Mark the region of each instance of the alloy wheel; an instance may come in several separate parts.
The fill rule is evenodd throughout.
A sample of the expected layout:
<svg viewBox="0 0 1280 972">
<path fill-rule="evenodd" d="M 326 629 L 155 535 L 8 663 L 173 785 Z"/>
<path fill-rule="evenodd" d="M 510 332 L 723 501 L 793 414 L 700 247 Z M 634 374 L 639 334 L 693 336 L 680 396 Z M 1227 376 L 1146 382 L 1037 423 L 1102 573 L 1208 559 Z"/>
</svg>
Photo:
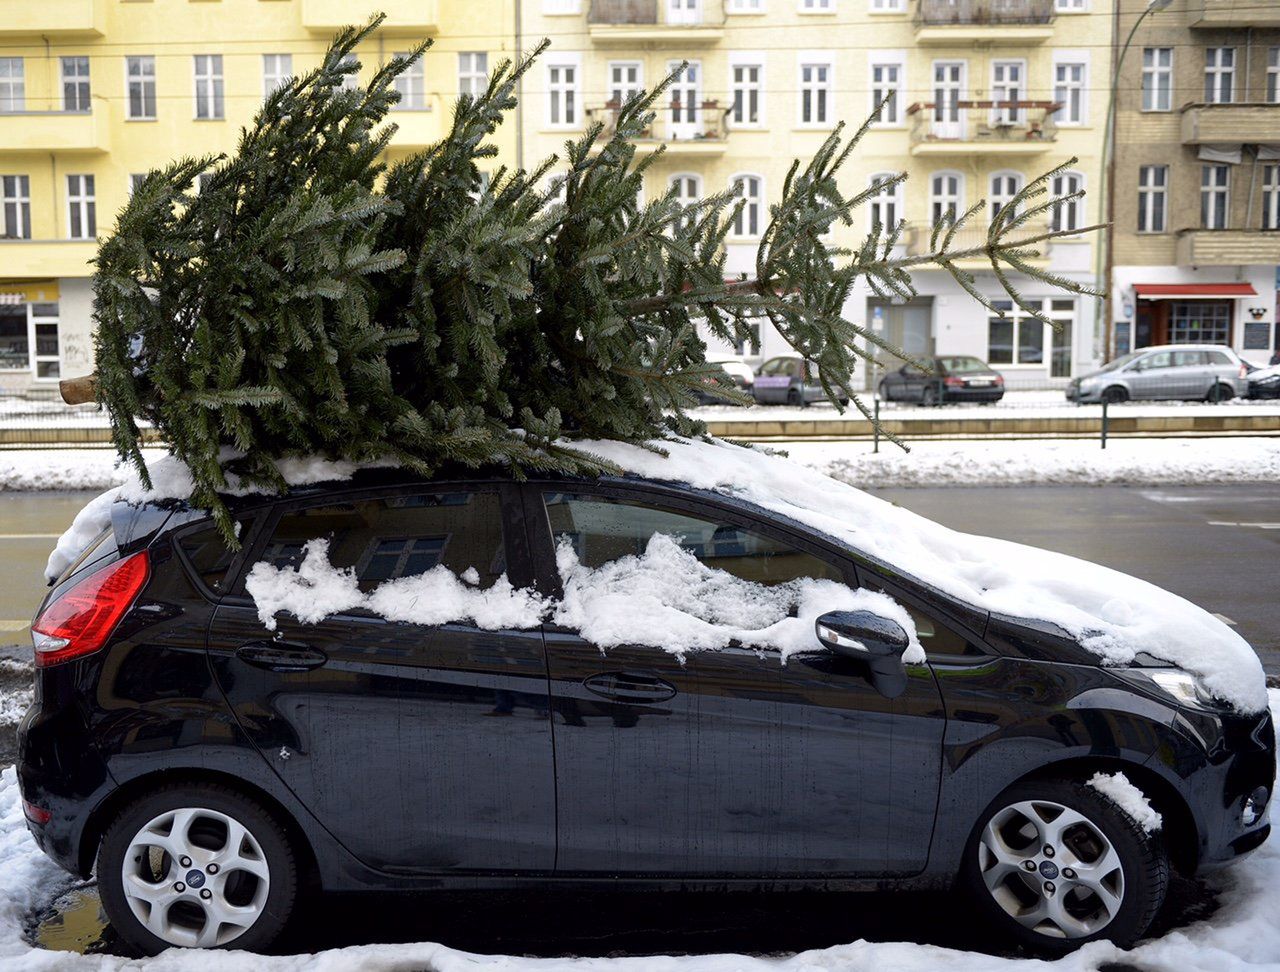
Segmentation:
<svg viewBox="0 0 1280 972">
<path fill-rule="evenodd" d="M 1125 879 L 1119 854 L 1100 827 L 1083 814 L 1060 803 L 1042 800 L 1028 800 L 1014 803 L 995 813 L 982 831 L 977 848 L 979 871 L 988 891 L 1003 911 L 1027 929 L 1051 938 L 1070 939 L 1091 936 L 1114 920 L 1124 901 Z"/>
</svg>

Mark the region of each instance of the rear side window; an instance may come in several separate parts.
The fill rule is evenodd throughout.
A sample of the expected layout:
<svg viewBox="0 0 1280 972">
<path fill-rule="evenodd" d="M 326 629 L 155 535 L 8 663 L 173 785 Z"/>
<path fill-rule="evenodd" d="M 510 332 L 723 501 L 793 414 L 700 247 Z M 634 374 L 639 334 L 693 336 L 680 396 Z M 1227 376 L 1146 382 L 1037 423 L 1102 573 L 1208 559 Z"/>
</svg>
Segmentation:
<svg viewBox="0 0 1280 972">
<path fill-rule="evenodd" d="M 198 578 L 210 591 L 222 593 L 227 583 L 227 574 L 235 554 L 228 546 L 217 527 L 211 523 L 198 529 L 181 535 L 177 540 L 177 544 Z M 247 535 L 241 525 L 241 536 Z"/>
<path fill-rule="evenodd" d="M 1205 365 L 1204 352 L 1200 351 L 1180 351 L 1174 353 L 1174 367 L 1197 366 Z"/>
<path fill-rule="evenodd" d="M 474 568 L 482 587 L 490 587 L 506 569 L 500 497 L 493 491 L 464 491 L 405 495 L 329 503 L 284 512 L 274 527 L 260 559 L 278 568 L 298 566 L 302 562 L 304 546 L 311 539 L 329 540 L 328 559 L 335 567 L 355 570 L 361 591 L 368 592 L 384 581 L 422 574 L 441 564 L 458 575 Z"/>
<path fill-rule="evenodd" d="M 1208 351 L 1204 354 L 1207 354 L 1210 364 L 1216 366 L 1229 366 L 1233 364 L 1232 360 L 1225 352 L 1219 351 Z"/>
</svg>

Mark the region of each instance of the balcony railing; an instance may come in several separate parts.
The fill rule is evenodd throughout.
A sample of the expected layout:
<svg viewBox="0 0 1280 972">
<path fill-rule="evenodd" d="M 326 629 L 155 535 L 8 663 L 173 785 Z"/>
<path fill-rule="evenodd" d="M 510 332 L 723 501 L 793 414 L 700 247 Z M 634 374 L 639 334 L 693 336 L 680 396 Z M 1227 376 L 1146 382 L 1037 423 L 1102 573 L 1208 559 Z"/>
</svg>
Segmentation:
<svg viewBox="0 0 1280 972">
<path fill-rule="evenodd" d="M 399 34 L 409 36 L 434 33 L 438 29 L 439 19 L 436 0 L 301 0 L 301 14 L 303 27 L 313 33 L 333 34 L 347 25 L 365 22 L 377 12 L 386 15 L 379 29 L 383 34 Z"/>
<path fill-rule="evenodd" d="M 595 43 L 612 44 L 675 40 L 685 43 L 715 43 L 722 38 L 725 18 L 723 0 L 704 0 L 693 9 L 673 10 L 667 0 L 591 0 L 587 18 L 589 34 Z"/>
<path fill-rule="evenodd" d="M 652 150 L 659 145 L 665 145 L 668 152 L 722 151 L 728 132 L 728 110 L 715 100 L 704 100 L 699 106 L 692 121 L 686 119 L 687 112 L 680 111 L 681 120 L 676 120 L 670 103 L 657 113 L 654 123 L 634 141 L 641 150 Z M 590 122 L 601 121 L 604 125 L 604 137 L 609 137 L 615 132 L 621 107 L 614 101 L 603 105 L 588 107 L 586 113 Z"/>
<path fill-rule="evenodd" d="M 1188 21 L 1193 28 L 1217 28 L 1280 27 L 1280 4 L 1259 2 L 1261 0 L 1188 0 Z"/>
<path fill-rule="evenodd" d="M 1243 144 L 1269 140 L 1273 133 L 1280 132 L 1280 104 L 1256 103 L 1188 104 L 1182 108 L 1181 139 L 1184 144 Z"/>
<path fill-rule="evenodd" d="M 1183 229 L 1177 235 L 1176 258 L 1179 265 L 1201 266 L 1280 265 L 1280 233 L 1273 230 L 1249 229 L 1223 230 Z"/>
<path fill-rule="evenodd" d="M 963 100 L 944 104 L 940 111 L 937 102 L 913 103 L 906 111 L 912 119 L 911 137 L 913 154 L 944 153 L 950 151 L 987 150 L 1004 154 L 1034 154 L 1043 150 L 1058 137 L 1054 114 L 1062 106 L 1055 102 L 1016 100 Z"/>
<path fill-rule="evenodd" d="M 1054 19 L 1054 0 L 918 0 L 916 23 L 920 26 L 975 25 L 1001 25 L 1006 24 L 1039 25 L 1051 24 Z"/>
</svg>

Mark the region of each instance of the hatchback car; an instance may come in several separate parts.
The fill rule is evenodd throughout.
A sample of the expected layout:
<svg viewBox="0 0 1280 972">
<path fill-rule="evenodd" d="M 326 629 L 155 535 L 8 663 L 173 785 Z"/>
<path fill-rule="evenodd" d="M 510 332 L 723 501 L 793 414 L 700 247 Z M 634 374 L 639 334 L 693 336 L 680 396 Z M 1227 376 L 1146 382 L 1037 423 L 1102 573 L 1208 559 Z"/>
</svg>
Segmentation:
<svg viewBox="0 0 1280 972">
<path fill-rule="evenodd" d="M 1096 372 L 1073 380 L 1065 391 L 1067 399 L 1078 403 L 1095 402 L 1121 403 L 1130 400 L 1187 400 L 1226 401 L 1246 395 L 1248 389 L 1247 366 L 1231 348 L 1219 345 L 1191 345 L 1162 346 L 1143 349 L 1115 359 Z"/>
<path fill-rule="evenodd" d="M 726 375 L 737 389 L 749 394 L 755 378 L 755 373 L 751 366 L 739 355 L 708 353 L 705 358 L 709 364 L 717 365 Z M 727 403 L 728 399 L 709 383 L 709 387 L 697 395 L 700 404 Z"/>
<path fill-rule="evenodd" d="M 332 891 L 589 887 L 835 889 L 947 888 L 959 884 L 1005 938 L 1052 952 L 1103 936 L 1127 945 L 1142 934 L 1163 902 L 1170 864 L 1192 874 L 1237 860 L 1267 839 L 1275 744 L 1272 720 L 1196 694 L 1157 660 L 1114 670 L 1057 628 L 983 612 L 819 531 L 731 495 L 635 477 L 512 479 L 509 474 L 423 480 L 391 470 L 364 470 L 347 482 L 304 486 L 278 497 L 228 497 L 242 547 L 232 553 L 205 512 L 180 503 L 114 504 L 110 525 L 53 584 L 35 619 L 36 697 L 20 728 L 19 776 L 29 828 L 45 852 L 74 875 L 96 870 L 103 906 L 122 938 L 148 953 L 171 946 L 264 948 L 282 931 L 304 882 Z M 307 622 L 281 612 L 270 631 L 245 585 L 252 568 L 297 566 L 310 539 L 328 538 L 328 556 L 362 591 L 441 567 L 479 589 L 507 580 L 552 598 L 562 595 L 558 551 L 600 568 L 643 550 L 656 534 L 677 538 L 683 555 L 752 583 L 784 586 L 812 578 L 886 594 L 908 613 L 923 661 L 903 662 L 909 639 L 900 622 L 874 611 L 829 611 L 816 619 L 814 648 L 787 657 L 732 641 L 682 656 L 652 647 L 600 644 L 552 622 L 521 630 L 393 622 L 355 608 Z M 1164 818 L 1155 834 L 1088 782 L 1096 773 L 1124 772 Z"/>
<path fill-rule="evenodd" d="M 947 355 L 924 359 L 932 367 L 928 372 L 912 362 L 905 363 L 899 368 L 886 374 L 879 384 L 878 393 L 882 401 L 916 402 L 927 406 L 956 402 L 995 403 L 1003 398 L 1005 387 L 1004 377 L 984 361 L 973 356 Z"/>
<path fill-rule="evenodd" d="M 818 365 L 797 356 L 785 355 L 766 360 L 757 371 L 751 390 L 756 402 L 762 404 L 785 404 L 795 406 L 805 406 L 827 399 L 819 379 Z M 849 400 L 842 397 L 840 404 L 847 407 Z"/>
<path fill-rule="evenodd" d="M 1273 399 L 1280 398 L 1280 364 L 1250 369 L 1247 375 L 1248 390 L 1247 397 L 1251 399 Z"/>
</svg>

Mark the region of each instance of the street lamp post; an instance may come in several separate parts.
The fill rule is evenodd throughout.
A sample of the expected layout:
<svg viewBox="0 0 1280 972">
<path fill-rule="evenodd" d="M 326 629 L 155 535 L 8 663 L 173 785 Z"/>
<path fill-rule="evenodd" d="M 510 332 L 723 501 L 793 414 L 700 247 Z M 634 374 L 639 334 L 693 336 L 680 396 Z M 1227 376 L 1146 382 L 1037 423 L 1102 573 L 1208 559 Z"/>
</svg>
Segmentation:
<svg viewBox="0 0 1280 972">
<path fill-rule="evenodd" d="M 1104 296 L 1100 311 L 1105 319 L 1103 330 L 1104 334 L 1103 359 L 1110 359 L 1113 351 L 1113 326 L 1112 299 L 1114 198 L 1115 175 L 1113 162 L 1116 106 L 1119 81 L 1125 57 L 1140 26 L 1148 16 L 1169 7 L 1173 0 L 1148 0 L 1146 6 L 1135 21 L 1116 59 L 1112 74 L 1104 136 L 1102 159 L 1103 178 L 1102 183 L 1102 211 L 1105 215 L 1104 244 L 1099 250 L 1095 264 Z M 1118 20 L 1122 4 L 1118 3 L 1115 11 Z"/>
</svg>

